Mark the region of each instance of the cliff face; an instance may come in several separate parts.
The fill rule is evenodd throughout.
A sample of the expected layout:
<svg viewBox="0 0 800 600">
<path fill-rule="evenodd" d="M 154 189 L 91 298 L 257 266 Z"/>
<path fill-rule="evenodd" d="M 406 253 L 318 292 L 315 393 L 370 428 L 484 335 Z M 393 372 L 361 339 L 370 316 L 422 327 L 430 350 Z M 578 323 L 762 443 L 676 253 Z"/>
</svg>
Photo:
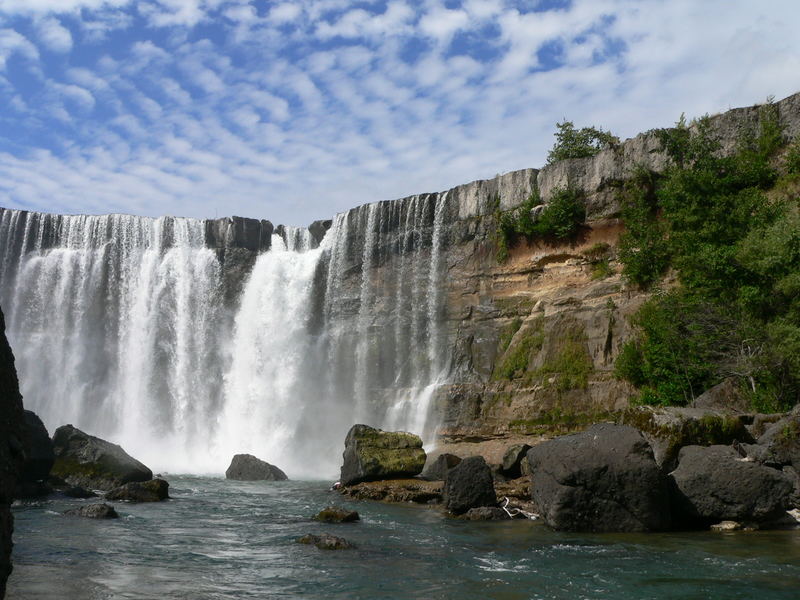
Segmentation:
<svg viewBox="0 0 800 600">
<path fill-rule="evenodd" d="M 24 417 L 21 398 L 14 363 L 14 357 L 5 336 L 5 323 L 2 311 L 0 309 L 0 598 L 4 597 L 7 578 L 11 571 L 11 558 L 13 519 L 9 505 L 13 500 L 11 495 L 16 487 L 17 477 L 23 460 L 22 445 L 19 437 L 24 425 Z"/>
<path fill-rule="evenodd" d="M 447 382 L 437 388 L 435 404 L 439 418 L 438 435 L 446 441 L 477 440 L 531 433 L 556 425 L 577 425 L 626 406 L 634 390 L 612 376 L 614 359 L 631 333 L 629 318 L 648 296 L 625 285 L 615 256 L 621 230 L 619 190 L 638 165 L 659 173 L 668 165 L 655 132 L 650 131 L 590 158 L 564 160 L 539 170 L 530 169 L 501 175 L 491 180 L 473 182 L 444 192 L 380 203 L 380 215 L 405 214 L 422 196 L 431 199 L 413 259 L 439 270 L 438 286 L 427 294 L 442 300 L 435 308 L 443 324 L 434 334 L 439 341 L 434 350 L 446 359 Z M 365 264 L 359 251 L 367 242 L 356 241 L 341 276 L 338 317 L 356 330 L 364 279 L 379 291 L 367 334 L 376 342 L 396 333 L 394 306 L 379 299 L 394 297 L 402 256 L 402 223 L 391 218 L 373 221 L 377 260 Z M 509 260 L 501 264 L 496 260 L 495 209 L 509 210 L 524 202 L 536 185 L 545 203 L 556 189 L 570 187 L 581 191 L 586 199 L 587 224 L 572 243 L 522 242 L 511 249 Z M 743 128 L 758 128 L 759 107 L 747 107 L 710 117 L 712 132 L 720 141 L 722 154 L 733 151 Z M 774 105 L 789 140 L 800 135 L 800 97 L 799 93 Z M 349 211 L 343 219 L 362 224 L 362 238 L 370 236 L 366 205 Z"/>
</svg>

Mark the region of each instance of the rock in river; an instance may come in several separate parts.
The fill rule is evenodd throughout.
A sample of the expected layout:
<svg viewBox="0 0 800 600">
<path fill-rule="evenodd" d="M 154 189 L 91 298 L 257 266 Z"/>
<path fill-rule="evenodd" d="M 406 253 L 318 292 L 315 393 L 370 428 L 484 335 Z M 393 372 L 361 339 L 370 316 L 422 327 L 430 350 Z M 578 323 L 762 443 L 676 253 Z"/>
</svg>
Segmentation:
<svg viewBox="0 0 800 600">
<path fill-rule="evenodd" d="M 162 479 L 157 478 L 144 482 L 130 482 L 114 489 L 107 493 L 105 497 L 109 500 L 135 502 L 155 502 L 165 500 L 169 498 L 168 492 L 169 486 L 168 482 Z"/>
<path fill-rule="evenodd" d="M 670 524 L 667 481 L 654 460 L 652 449 L 641 433 L 632 427 L 598 423 L 581 433 L 564 436 L 537 445 L 528 451 L 532 482 L 532 498 L 545 522 L 554 529 L 572 531 L 604 532 L 621 531 L 655 531 L 667 529 Z"/>
<path fill-rule="evenodd" d="M 421 472 L 425 464 L 426 454 L 422 447 L 422 442 L 419 436 L 404 432 L 387 432 L 361 424 L 352 426 L 346 437 L 340 481 L 342 485 L 349 485 L 364 481 L 413 477 Z"/>
<path fill-rule="evenodd" d="M 307 534 L 298 539 L 298 543 L 313 545 L 320 549 L 327 550 L 349 549 L 356 547 L 350 542 L 343 538 L 324 533 L 320 535 Z"/>
<path fill-rule="evenodd" d="M 147 481 L 153 478 L 152 470 L 126 453 L 120 446 L 90 435 L 70 425 L 66 425 L 57 429 L 54 435 L 53 443 L 56 459 L 52 469 L 52 474 L 62 479 L 70 485 L 93 489 L 109 490 L 134 481 Z"/>
<path fill-rule="evenodd" d="M 74 509 L 68 510 L 63 513 L 66 516 L 73 516 L 100 519 L 110 519 L 119 517 L 113 506 L 103 503 L 98 503 L 84 506 Z"/>
<path fill-rule="evenodd" d="M 358 512 L 345 509 L 333 506 L 328 506 L 312 518 L 318 521 L 330 523 L 341 523 L 358 521 L 360 518 Z"/>
<path fill-rule="evenodd" d="M 473 508 L 496 506 L 497 502 L 491 469 L 487 464 L 482 456 L 473 456 L 464 459 L 455 467 L 449 471 L 445 480 L 443 498 L 447 510 L 454 514 L 462 514 Z"/>
<path fill-rule="evenodd" d="M 227 479 L 243 481 L 281 481 L 289 479 L 285 473 L 277 467 L 248 454 L 238 454 L 233 457 L 232 461 L 225 474 Z"/>
<path fill-rule="evenodd" d="M 780 471 L 757 463 L 741 459 L 738 453 L 731 447 L 717 445 L 708 447 L 688 446 L 680 451 L 678 468 L 669 475 L 673 485 L 673 504 L 681 519 L 691 524 L 705 526 L 721 521 L 765 522 L 779 516 L 789 507 L 793 484 L 792 479 Z"/>
</svg>

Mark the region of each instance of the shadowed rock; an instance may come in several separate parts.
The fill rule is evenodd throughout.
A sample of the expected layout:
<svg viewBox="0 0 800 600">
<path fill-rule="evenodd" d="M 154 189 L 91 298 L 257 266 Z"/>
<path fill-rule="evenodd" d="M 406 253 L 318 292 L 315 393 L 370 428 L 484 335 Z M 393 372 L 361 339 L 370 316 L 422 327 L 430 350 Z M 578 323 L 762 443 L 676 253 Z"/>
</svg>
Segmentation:
<svg viewBox="0 0 800 600">
<path fill-rule="evenodd" d="M 152 471 L 144 465 L 126 453 L 120 446 L 90 435 L 70 425 L 66 425 L 57 429 L 54 435 L 53 444 L 56 459 L 52 469 L 52 474 L 64 480 L 67 484 L 91 489 L 110 490 L 129 482 L 150 480 L 153 476 Z"/>
<path fill-rule="evenodd" d="M 532 447 L 528 444 L 515 444 L 507 449 L 504 454 L 500 468 L 500 473 L 509 478 L 514 479 L 521 476 L 521 466 L 527 455 L 528 450 Z"/>
<path fill-rule="evenodd" d="M 277 467 L 248 454 L 238 454 L 233 457 L 232 461 L 225 474 L 227 479 L 243 481 L 281 481 L 289 479 L 285 473 Z"/>
<path fill-rule="evenodd" d="M 652 449 L 640 432 L 631 427 L 608 424 L 597 424 L 581 433 L 560 437 L 535 446 L 528 451 L 532 482 L 532 498 L 546 524 L 558 530 L 599 532 L 626 531 L 655 531 L 667 529 L 670 525 L 667 481 L 653 458 Z"/>
<path fill-rule="evenodd" d="M 482 456 L 473 456 L 464 459 L 455 467 L 449 471 L 444 486 L 443 500 L 447 510 L 454 514 L 463 514 L 472 508 L 492 506 L 496 506 L 497 502 L 491 470 Z"/>
<path fill-rule="evenodd" d="M 511 518 L 502 508 L 496 507 L 478 507 L 470 509 L 463 515 L 466 520 L 476 521 L 497 520 L 508 520 Z"/>
<path fill-rule="evenodd" d="M 53 444 L 45 427 L 40 418 L 32 411 L 24 410 L 25 422 L 22 436 L 25 458 L 21 471 L 18 497 L 31 497 L 41 495 L 45 495 L 52 490 L 46 482 L 55 459 Z"/>
<path fill-rule="evenodd" d="M 703 526 L 722 521 L 764 522 L 775 518 L 788 508 L 794 486 L 792 479 L 780 471 L 753 462 L 742 460 L 735 450 L 727 446 L 687 446 L 680 451 L 678 468 L 669 475 L 673 485 L 673 505 L 680 518 L 689 524 Z"/>
<path fill-rule="evenodd" d="M 436 459 L 426 466 L 423 471 L 421 477 L 427 480 L 436 481 L 444 481 L 449 471 L 460 463 L 462 459 L 454 454 L 444 453 L 439 455 Z"/>
</svg>

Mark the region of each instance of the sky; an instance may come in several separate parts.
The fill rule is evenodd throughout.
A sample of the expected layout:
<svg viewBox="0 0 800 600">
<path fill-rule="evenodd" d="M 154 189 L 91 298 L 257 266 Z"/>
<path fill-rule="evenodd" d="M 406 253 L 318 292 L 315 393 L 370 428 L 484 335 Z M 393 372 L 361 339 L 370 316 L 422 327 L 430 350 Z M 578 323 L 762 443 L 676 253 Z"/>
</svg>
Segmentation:
<svg viewBox="0 0 800 600">
<path fill-rule="evenodd" d="M 382 0 L 357 2 L 338 0 L 0 0 L 0 206 L 61 213 L 123 213 L 211 218 L 232 215 L 271 219 L 275 223 L 304 225 L 367 202 L 441 190 L 516 169 L 541 166 L 552 143 L 556 122 L 569 118 L 577 126 L 598 125 L 625 139 L 650 128 L 669 126 L 684 112 L 690 117 L 784 97 L 800 90 L 800 3 L 796 0 Z"/>
</svg>

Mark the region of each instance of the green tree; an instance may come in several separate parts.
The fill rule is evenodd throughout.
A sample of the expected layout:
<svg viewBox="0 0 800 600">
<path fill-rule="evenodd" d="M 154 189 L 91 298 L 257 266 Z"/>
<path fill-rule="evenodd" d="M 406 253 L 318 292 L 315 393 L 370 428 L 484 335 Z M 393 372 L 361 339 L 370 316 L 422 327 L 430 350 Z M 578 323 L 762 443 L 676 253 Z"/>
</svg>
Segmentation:
<svg viewBox="0 0 800 600">
<path fill-rule="evenodd" d="M 619 145 L 619 138 L 601 128 L 587 127 L 576 129 L 573 122 L 565 120 L 556 124 L 557 130 L 555 134 L 556 142 L 548 154 L 546 165 L 568 158 L 578 158 L 594 156 L 603 149 Z"/>
</svg>

